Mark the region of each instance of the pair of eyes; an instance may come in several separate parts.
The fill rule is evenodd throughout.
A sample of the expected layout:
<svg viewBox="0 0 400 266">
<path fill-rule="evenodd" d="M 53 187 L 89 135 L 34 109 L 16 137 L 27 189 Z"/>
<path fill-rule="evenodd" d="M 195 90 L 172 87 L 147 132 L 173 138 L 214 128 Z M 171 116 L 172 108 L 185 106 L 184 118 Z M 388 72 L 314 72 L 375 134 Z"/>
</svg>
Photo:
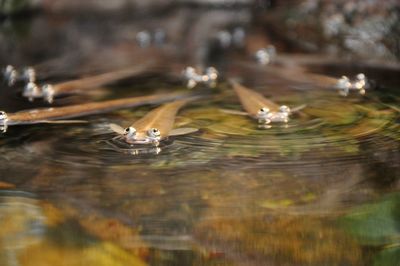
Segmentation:
<svg viewBox="0 0 400 266">
<path fill-rule="evenodd" d="M 285 105 L 281 105 L 283 106 L 280 106 L 279 111 L 282 112 L 290 112 L 290 108 Z M 259 112 L 261 113 L 265 113 L 265 114 L 269 112 L 270 110 L 268 108 L 264 107 L 262 108 L 260 108 Z"/>
<path fill-rule="evenodd" d="M 161 133 L 158 129 L 154 128 L 151 128 L 151 129 L 147 131 L 147 134 L 151 137 L 157 137 L 161 135 Z M 136 133 L 136 129 L 132 127 L 129 127 L 125 129 L 124 132 L 125 135 L 131 134 L 135 134 Z"/>
</svg>

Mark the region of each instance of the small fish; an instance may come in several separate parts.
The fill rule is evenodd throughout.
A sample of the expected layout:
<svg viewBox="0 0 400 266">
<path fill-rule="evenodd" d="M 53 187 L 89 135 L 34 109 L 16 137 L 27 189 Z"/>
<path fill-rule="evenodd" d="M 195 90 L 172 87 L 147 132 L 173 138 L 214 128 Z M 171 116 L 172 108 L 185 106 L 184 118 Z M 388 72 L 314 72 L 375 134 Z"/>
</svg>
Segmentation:
<svg viewBox="0 0 400 266">
<path fill-rule="evenodd" d="M 365 74 L 361 73 L 352 78 L 348 78 L 346 75 L 339 78 L 323 74 L 312 73 L 307 68 L 296 63 L 285 58 L 286 59 L 278 61 L 281 65 L 269 65 L 263 69 L 263 72 L 267 73 L 269 76 L 292 82 L 308 84 L 317 87 L 328 89 L 337 89 L 340 95 L 347 96 L 352 91 L 358 92 L 361 95 L 365 95 L 367 90 L 374 88 L 373 83 L 367 78 Z M 245 66 L 254 68 L 255 65 L 243 63 Z"/>
<path fill-rule="evenodd" d="M 168 94 L 158 94 L 147 96 L 135 97 L 97 102 L 60 107 L 36 109 L 17 112 L 8 114 L 4 111 L 0 111 L 0 127 L 4 132 L 9 125 L 37 124 L 38 123 L 67 123 L 70 121 L 60 120 L 59 119 L 71 118 L 89 115 L 102 113 L 118 109 L 127 108 L 149 104 L 153 104 L 173 100 L 184 97 L 184 94 L 170 93 Z"/>
<path fill-rule="evenodd" d="M 193 67 L 189 66 L 184 69 L 182 73 L 182 77 L 186 84 L 187 88 L 191 89 L 195 87 L 199 84 L 202 84 L 210 88 L 215 88 L 217 85 L 218 77 L 219 73 L 217 69 L 213 67 L 207 67 L 204 72 L 204 73 L 199 72 Z"/>
<path fill-rule="evenodd" d="M 173 102 L 165 104 L 151 111 L 142 118 L 133 123 L 130 127 L 124 128 L 115 124 L 109 124 L 111 130 L 118 134 L 129 144 L 146 144 L 151 143 L 158 147 L 160 141 L 170 136 L 173 136 L 189 134 L 198 131 L 194 128 L 183 128 L 173 129 L 175 118 L 180 108 L 181 108 L 192 99 L 185 99 L 181 100 L 177 100 Z"/>
<path fill-rule="evenodd" d="M 357 92 L 361 95 L 365 95 L 366 91 L 372 88 L 372 85 L 370 81 L 366 76 L 366 75 L 362 73 L 358 73 L 355 77 L 350 79 L 346 76 L 342 76 L 341 78 L 337 78 L 322 74 L 317 74 L 304 71 L 297 76 L 303 76 L 303 81 L 308 80 L 309 84 L 311 82 L 312 84 L 322 88 L 332 89 L 333 88 L 338 90 L 340 95 L 344 96 L 348 96 L 351 90 Z M 294 74 L 290 76 L 297 77 Z M 299 78 L 298 81 L 302 81 Z"/>
<path fill-rule="evenodd" d="M 14 66 L 10 65 L 7 65 L 3 70 L 3 78 L 6 83 L 9 87 L 13 86 L 15 84 L 19 74 L 18 73 Z"/>
<path fill-rule="evenodd" d="M 237 81 L 230 80 L 234 90 L 247 114 L 254 118 L 258 119 L 260 124 L 269 124 L 273 122 L 278 122 L 287 123 L 289 120 L 289 116 L 293 113 L 305 107 L 303 106 L 295 108 L 295 110 L 291 110 L 288 106 L 284 105 L 280 106 L 272 101 L 267 99 L 259 93 L 249 89 L 241 85 Z"/>
<path fill-rule="evenodd" d="M 143 73 L 155 66 L 155 61 L 150 61 L 145 64 L 142 64 L 134 67 L 130 67 L 114 71 L 73 80 L 67 81 L 52 85 L 53 84 L 47 84 L 43 85 L 40 89 L 34 82 L 35 81 L 30 81 L 25 87 L 23 92 L 23 96 L 31 100 L 35 98 L 44 98 L 47 102 L 52 103 L 55 97 L 62 94 L 74 93 L 98 87 Z"/>
</svg>

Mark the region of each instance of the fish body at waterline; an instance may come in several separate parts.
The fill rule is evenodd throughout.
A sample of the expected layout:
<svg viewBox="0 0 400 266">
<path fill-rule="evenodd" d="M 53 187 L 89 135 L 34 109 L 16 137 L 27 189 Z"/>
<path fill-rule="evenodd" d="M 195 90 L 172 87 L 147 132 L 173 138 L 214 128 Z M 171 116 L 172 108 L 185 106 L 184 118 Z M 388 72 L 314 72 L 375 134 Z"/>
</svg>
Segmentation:
<svg viewBox="0 0 400 266">
<path fill-rule="evenodd" d="M 128 78 L 137 76 L 157 67 L 157 61 L 151 60 L 144 64 L 128 67 L 121 69 L 85 77 L 78 79 L 66 81 L 54 84 L 46 84 L 41 87 L 37 86 L 34 82 L 27 83 L 22 94 L 25 97 L 31 100 L 35 98 L 42 98 L 51 104 L 55 97 L 65 94 L 77 93 L 81 93 L 92 89 L 96 89 L 107 84 L 109 84 Z"/>
<path fill-rule="evenodd" d="M 291 112 L 290 108 L 284 105 L 280 106 L 272 101 L 266 98 L 258 92 L 251 90 L 243 86 L 236 81 L 230 80 L 232 86 L 241 103 L 243 108 L 249 116 L 258 119 L 259 123 L 264 124 L 269 124 L 273 122 L 278 122 L 287 123 L 289 120 L 289 116 Z"/>
<path fill-rule="evenodd" d="M 8 126 L 15 125 L 20 125 L 44 123 L 64 123 L 63 119 L 67 119 L 102 113 L 124 108 L 139 106 L 149 104 L 154 104 L 172 100 L 184 97 L 184 94 L 172 93 L 167 94 L 157 94 L 148 96 L 132 97 L 128 98 L 81 104 L 59 107 L 34 109 L 21 111 L 14 113 L 7 113 L 1 110 L 0 117 L 0 126 L 4 131 Z"/>
<path fill-rule="evenodd" d="M 191 128 L 185 128 L 173 129 L 175 118 L 179 110 L 192 99 L 183 99 L 181 100 L 177 100 L 163 105 L 151 111 L 141 118 L 125 129 L 118 125 L 114 124 L 110 124 L 110 127 L 113 131 L 122 136 L 125 141 L 130 144 L 144 144 L 151 143 L 158 145 L 160 141 L 170 136 L 182 135 L 191 133 L 197 131 L 197 129 Z"/>
</svg>

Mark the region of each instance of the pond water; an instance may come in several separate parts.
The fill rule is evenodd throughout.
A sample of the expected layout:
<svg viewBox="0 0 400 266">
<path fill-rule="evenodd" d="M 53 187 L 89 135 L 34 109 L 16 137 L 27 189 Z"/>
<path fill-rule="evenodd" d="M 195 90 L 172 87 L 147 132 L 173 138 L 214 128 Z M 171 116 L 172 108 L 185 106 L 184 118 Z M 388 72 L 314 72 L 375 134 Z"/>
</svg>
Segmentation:
<svg viewBox="0 0 400 266">
<path fill-rule="evenodd" d="M 193 89 L 206 96 L 189 104 L 179 112 L 175 125 L 199 128 L 197 133 L 168 139 L 157 148 L 152 147 L 128 148 L 112 141 L 114 135 L 106 128 L 109 122 L 128 125 L 151 110 L 154 106 L 139 107 L 86 117 L 87 124 L 43 124 L 11 127 L 0 138 L 0 265 L 50 265 L 270 265 L 395 265 L 400 259 L 400 198 L 398 192 L 400 187 L 399 72 L 382 71 L 379 67 L 369 67 L 362 70 L 382 85 L 379 90 L 368 91 L 365 97 L 355 94 L 345 97 L 340 96 L 336 90 L 324 89 L 312 84 L 298 84 L 282 79 L 270 79 L 261 66 L 248 67 L 240 62 L 253 62 L 242 54 L 227 54 L 222 60 L 213 62 L 223 77 L 215 89 L 198 88 Z M 294 116 L 287 125 L 274 125 L 270 128 L 259 128 L 256 121 L 248 117 L 229 113 L 226 109 L 241 111 L 241 104 L 224 77 L 242 77 L 244 84 L 280 104 L 291 106 L 307 105 L 298 116 Z M 107 91 L 81 99 L 76 95 L 56 103 L 84 101 L 142 95 L 158 92 L 187 91 L 184 86 L 164 76 L 153 75 L 113 87 Z M 1 102 L 11 111 L 35 107 L 42 103 L 29 103 L 3 85 Z M 329 75 L 358 73 L 360 68 L 336 65 L 328 67 L 320 65 L 313 70 Z"/>
</svg>

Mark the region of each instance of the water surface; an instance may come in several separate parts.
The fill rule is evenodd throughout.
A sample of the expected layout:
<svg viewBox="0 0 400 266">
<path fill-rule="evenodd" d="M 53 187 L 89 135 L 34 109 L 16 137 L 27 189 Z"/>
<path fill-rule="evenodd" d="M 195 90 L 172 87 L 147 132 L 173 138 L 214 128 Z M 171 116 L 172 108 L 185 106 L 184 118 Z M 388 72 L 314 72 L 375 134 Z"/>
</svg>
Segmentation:
<svg viewBox="0 0 400 266">
<path fill-rule="evenodd" d="M 200 128 L 197 133 L 169 139 L 159 147 L 128 147 L 112 140 L 113 136 L 106 125 L 111 122 L 127 126 L 155 106 L 147 106 L 87 117 L 88 124 L 14 126 L 0 137 L 0 196 L 0 265 L 7 265 L 265 265 L 394 265 L 399 255 L 399 161 L 399 79 L 393 76 L 390 84 L 377 91 L 369 91 L 366 97 L 355 95 L 341 98 L 335 90 L 321 89 L 313 85 L 295 84 L 282 80 L 272 80 L 263 74 L 262 66 L 254 68 L 230 68 L 222 61 L 218 66 L 226 77 L 242 74 L 244 84 L 281 104 L 292 106 L 307 104 L 301 116 L 295 117 L 286 125 L 274 125 L 270 128 L 259 128 L 257 122 L 248 117 L 226 113 L 224 109 L 241 110 L 240 103 L 227 83 L 223 81 L 205 98 L 191 103 L 178 114 L 176 125 Z M 113 93 L 99 94 L 96 99 L 112 98 L 162 91 L 184 91 L 185 87 L 162 76 L 157 76 L 120 84 Z M 321 67 L 318 71 L 328 74 L 344 71 L 350 73 L 358 70 L 337 67 L 332 70 Z M 380 70 L 368 68 L 376 81 L 386 84 Z M 16 94 L 8 92 L 19 105 L 24 101 Z M 24 107 L 34 105 L 23 102 Z M 71 101 L 83 100 L 75 97 Z"/>
</svg>

